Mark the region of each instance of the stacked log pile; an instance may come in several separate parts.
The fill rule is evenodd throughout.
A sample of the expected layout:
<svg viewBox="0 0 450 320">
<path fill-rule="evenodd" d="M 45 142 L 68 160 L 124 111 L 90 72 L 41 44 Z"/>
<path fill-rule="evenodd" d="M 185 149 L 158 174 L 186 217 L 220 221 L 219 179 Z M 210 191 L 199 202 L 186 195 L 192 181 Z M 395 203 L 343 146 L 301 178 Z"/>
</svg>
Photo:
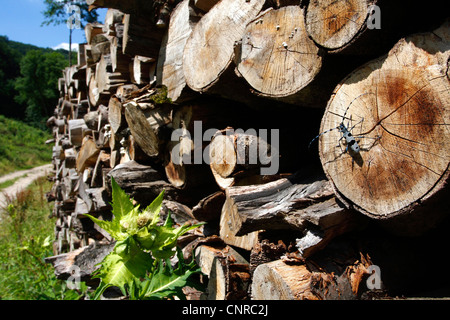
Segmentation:
<svg viewBox="0 0 450 320">
<path fill-rule="evenodd" d="M 186 257 L 195 259 L 203 271 L 207 299 L 358 299 L 383 294 L 415 292 L 447 284 L 433 282 L 401 287 L 413 273 L 422 271 L 424 264 L 410 259 L 418 251 L 421 260 L 432 259 L 449 241 L 441 236 L 448 221 L 448 189 L 450 150 L 448 128 L 450 99 L 449 64 L 450 52 L 450 27 L 443 14 L 435 13 L 420 26 L 407 24 L 398 15 L 403 12 L 409 21 L 428 13 L 385 1 L 195 0 L 143 1 L 86 0 L 92 8 L 109 8 L 104 23 L 86 26 L 86 43 L 80 46 L 77 65 L 65 69 L 59 83 L 61 95 L 53 117 L 48 120 L 56 141 L 53 149 L 54 185 L 49 198 L 56 201 L 53 214 L 56 218 L 54 256 L 50 259 L 59 278 L 69 278 L 71 265 L 84 259 L 98 260 L 111 249 L 111 236 L 84 216 L 88 213 L 102 219 L 111 219 L 111 176 L 137 203 L 148 204 L 165 189 L 164 212 L 173 211 L 179 224 L 206 220 L 203 228 L 180 239 Z M 383 286 L 368 285 L 373 264 L 380 267 Z M 89 280 L 95 264 L 90 260 L 83 270 L 83 279 Z M 375 13 L 381 9 L 381 29 L 376 29 L 379 17 Z M 401 264 L 407 271 L 391 267 Z"/>
</svg>

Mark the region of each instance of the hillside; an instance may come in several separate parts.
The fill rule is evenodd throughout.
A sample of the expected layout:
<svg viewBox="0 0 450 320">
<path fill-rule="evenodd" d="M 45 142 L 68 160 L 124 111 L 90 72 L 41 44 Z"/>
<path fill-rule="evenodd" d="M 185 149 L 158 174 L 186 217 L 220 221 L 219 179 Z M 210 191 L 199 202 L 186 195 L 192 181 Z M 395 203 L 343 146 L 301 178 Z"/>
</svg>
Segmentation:
<svg viewBox="0 0 450 320">
<path fill-rule="evenodd" d="M 34 84 L 29 81 L 23 81 L 21 86 L 17 86 L 18 79 L 26 77 L 24 65 L 24 58 L 28 57 L 28 70 L 32 70 L 32 76 L 27 79 L 37 78 L 48 81 L 39 81 L 47 87 L 37 90 L 40 92 L 46 92 L 44 99 L 50 97 L 50 101 L 49 105 L 53 105 L 54 96 L 57 88 L 56 82 L 59 75 L 51 74 L 45 70 L 49 70 L 49 66 L 68 65 L 68 51 L 62 49 L 54 50 L 50 48 L 42 48 L 32 45 L 9 40 L 8 37 L 0 35 L 0 100 L 2 103 L 0 106 L 0 114 L 13 118 L 30 122 L 36 122 L 36 117 L 36 112 L 30 112 L 30 104 L 29 97 L 19 97 L 24 95 L 21 88 L 25 88 L 24 84 L 28 87 L 26 91 L 31 92 L 31 88 Z M 47 114 L 39 115 L 37 116 L 45 118 Z M 51 62 L 45 58 L 52 56 Z M 44 70 L 39 75 L 36 73 L 40 70 Z M 46 106 L 38 106 L 38 108 Z M 33 58 L 33 52 L 35 53 Z M 60 61 L 59 63 L 54 61 Z"/>
<path fill-rule="evenodd" d="M 44 48 L 29 44 L 27 44 L 7 39 L 8 46 L 15 50 L 22 56 L 26 55 L 27 52 L 31 50 L 41 50 L 44 52 L 56 52 L 54 51 L 61 53 L 67 60 L 69 57 L 69 53 L 67 50 L 61 49 L 54 50 L 50 48 Z M 0 38 L 5 38 L 5 36 L 0 36 Z M 72 62 L 76 62 L 74 58 Z"/>
<path fill-rule="evenodd" d="M 51 138 L 51 134 L 47 131 L 40 130 L 17 120 L 12 120 L 0 115 L 0 176 L 18 170 L 30 168 L 50 162 L 51 156 L 51 146 L 45 145 L 45 141 Z"/>
</svg>

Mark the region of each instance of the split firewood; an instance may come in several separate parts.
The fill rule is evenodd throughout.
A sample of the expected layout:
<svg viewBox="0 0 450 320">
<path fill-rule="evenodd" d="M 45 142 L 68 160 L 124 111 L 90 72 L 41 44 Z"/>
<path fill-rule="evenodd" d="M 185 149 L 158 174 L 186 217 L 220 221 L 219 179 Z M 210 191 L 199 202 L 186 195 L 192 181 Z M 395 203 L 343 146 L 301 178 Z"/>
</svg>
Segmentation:
<svg viewBox="0 0 450 320">
<path fill-rule="evenodd" d="M 83 172 L 86 167 L 93 167 L 97 160 L 98 155 L 100 152 L 92 138 L 86 135 L 83 140 L 81 147 L 77 155 L 76 164 L 76 168 L 79 173 Z"/>
<path fill-rule="evenodd" d="M 251 249 L 250 258 L 250 274 L 253 275 L 253 273 L 258 266 L 267 263 L 281 259 L 286 253 L 287 253 L 288 249 L 286 245 L 282 240 L 278 240 L 278 242 L 274 243 L 263 237 L 264 233 L 263 232 L 258 235 L 264 239 L 258 240 L 255 246 Z"/>
<path fill-rule="evenodd" d="M 72 145 L 75 146 L 81 146 L 83 141 L 83 133 L 86 128 L 87 130 L 86 122 L 82 119 L 76 119 L 72 120 L 68 120 L 68 129 L 69 139 Z"/>
<path fill-rule="evenodd" d="M 103 33 L 105 33 L 109 36 L 116 36 L 115 27 L 116 24 L 122 22 L 124 17 L 124 13 L 117 9 L 111 8 L 109 8 L 106 13 L 103 26 Z"/>
<path fill-rule="evenodd" d="M 86 51 L 86 53 L 90 53 L 89 54 L 92 59 L 92 66 L 93 66 L 100 61 L 102 55 L 109 55 L 111 51 L 111 43 L 105 34 L 101 33 L 94 36 L 90 44 L 90 52 Z"/>
<path fill-rule="evenodd" d="M 242 122 L 242 118 L 234 117 L 230 117 L 230 111 L 239 112 L 244 117 L 247 115 L 246 110 L 238 105 L 234 106 L 229 105 L 225 102 L 218 102 L 214 103 L 210 98 L 194 100 L 174 109 L 171 126 L 172 130 L 171 140 L 166 145 L 166 160 L 164 165 L 167 177 L 172 184 L 179 188 L 183 188 L 189 185 L 195 186 L 204 185 L 210 185 L 214 184 L 214 178 L 208 164 L 203 160 L 209 141 L 203 141 L 203 137 L 198 137 L 196 141 L 194 135 L 203 134 L 203 130 L 211 133 L 210 140 L 217 129 L 223 127 L 225 123 L 238 125 Z"/>
<path fill-rule="evenodd" d="M 120 187 L 124 190 L 139 203 L 145 202 L 149 204 L 158 196 L 160 192 L 164 190 L 166 191 L 166 195 L 165 199 L 170 200 L 177 200 L 175 199 L 170 199 L 170 192 L 173 188 L 168 182 L 164 181 L 163 176 L 157 171 L 151 167 L 139 164 L 133 160 L 125 163 L 118 165 L 112 170 L 108 174 L 109 177 L 113 177 Z M 110 187 L 110 183 L 108 183 L 109 189 Z"/>
<path fill-rule="evenodd" d="M 103 25 L 99 23 L 88 23 L 85 27 L 84 31 L 85 31 L 86 40 L 88 44 L 92 44 L 94 37 L 100 34 L 102 34 L 104 33 L 103 29 Z"/>
<path fill-rule="evenodd" d="M 69 101 L 65 99 L 62 102 L 62 103 L 59 110 L 59 115 L 62 116 L 70 116 L 72 112 L 72 103 Z"/>
<path fill-rule="evenodd" d="M 250 277 L 248 270 L 248 261 L 246 260 L 230 246 L 223 246 L 214 247 L 207 245 L 201 245 L 196 248 L 195 253 L 195 259 L 204 274 L 208 276 L 208 286 L 206 290 L 206 299 L 211 300 L 228 300 L 243 299 L 247 296 Z"/>
<path fill-rule="evenodd" d="M 223 205 L 226 199 L 224 191 L 218 191 L 200 200 L 198 204 L 192 209 L 192 213 L 195 218 L 200 221 L 212 221 L 219 220 L 221 213 Z"/>
<path fill-rule="evenodd" d="M 360 223 L 359 215 L 342 207 L 337 201 L 330 183 L 325 180 L 319 180 L 312 182 L 302 182 L 294 177 L 281 179 L 266 184 L 258 185 L 231 187 L 226 189 L 226 201 L 223 207 L 220 225 L 221 229 L 221 238 L 227 243 L 236 237 L 252 236 L 253 242 L 259 230 L 297 230 L 303 234 L 300 240 L 300 248 L 302 255 L 309 255 L 313 252 L 323 247 L 333 238 L 355 228 Z M 311 231 L 314 235 L 314 241 L 309 240 Z M 250 243 L 246 247 L 251 249 L 254 243 Z"/>
<path fill-rule="evenodd" d="M 259 300 L 351 300 L 360 298 L 363 293 L 368 291 L 368 286 L 364 283 L 370 274 L 368 269 L 372 264 L 369 256 L 354 249 L 348 240 L 343 240 L 332 244 L 319 256 L 315 256 L 312 260 L 307 260 L 303 263 L 291 263 L 282 259 L 259 265 L 253 273 L 251 292 L 252 299 Z"/>
<path fill-rule="evenodd" d="M 146 0 L 131 0 L 127 1 L 117 0 L 86 0 L 86 2 L 90 7 L 90 9 L 101 8 L 110 8 L 119 10 L 125 13 L 139 13 L 137 12 L 145 13 L 149 12 L 153 6 L 153 2 L 150 2 Z"/>
<path fill-rule="evenodd" d="M 125 146 L 127 152 L 131 160 L 133 160 L 139 163 L 143 164 L 147 163 L 150 158 L 142 149 L 138 144 L 132 134 L 128 135 L 128 136 L 125 141 L 124 141 L 126 145 Z"/>
<path fill-rule="evenodd" d="M 130 65 L 130 78 L 132 82 L 138 85 L 142 85 L 150 83 L 153 79 L 155 75 L 156 64 L 154 58 L 150 58 L 141 56 L 135 56 Z"/>
<path fill-rule="evenodd" d="M 101 150 L 99 154 L 95 165 L 92 172 L 92 175 L 90 184 L 91 188 L 99 187 L 103 187 L 103 182 L 102 169 L 110 164 L 110 154 L 103 150 Z"/>
<path fill-rule="evenodd" d="M 99 89 L 97 81 L 95 76 L 93 74 L 90 78 L 88 89 L 88 96 L 90 105 L 95 109 L 96 108 L 100 105 L 107 105 L 110 97 L 110 93 L 109 91 L 105 91 L 101 92 Z"/>
</svg>

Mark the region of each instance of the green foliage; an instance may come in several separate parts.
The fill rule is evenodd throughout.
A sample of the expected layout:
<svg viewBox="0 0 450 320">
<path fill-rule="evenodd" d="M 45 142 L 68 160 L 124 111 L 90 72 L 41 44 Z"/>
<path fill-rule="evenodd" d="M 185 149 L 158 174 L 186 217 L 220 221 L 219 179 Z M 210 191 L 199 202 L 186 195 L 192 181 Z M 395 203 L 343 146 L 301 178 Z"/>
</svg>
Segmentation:
<svg viewBox="0 0 450 320">
<path fill-rule="evenodd" d="M 188 283 L 188 279 L 192 274 L 200 272 L 194 262 L 185 266 L 182 256 L 178 255 L 179 264 L 175 270 L 171 267 L 170 260 L 176 253 L 177 238 L 190 230 L 197 228 L 200 224 L 190 226 L 186 225 L 177 228 L 173 228 L 173 221 L 169 214 L 164 224 L 160 225 L 160 214 L 164 193 L 163 191 L 142 213 L 139 205 L 134 206 L 132 201 L 112 177 L 112 211 L 114 218 L 110 221 L 103 221 L 87 214 L 93 221 L 106 231 L 117 241 L 113 250 L 109 255 L 105 257 L 95 275 L 101 282 L 94 295 L 97 300 L 108 287 L 113 286 L 120 288 L 124 295 L 128 294 L 131 299 L 157 299 L 170 298 L 176 296 L 183 299 L 181 288 Z"/>
<path fill-rule="evenodd" d="M 56 104 L 59 97 L 57 89 L 57 81 L 62 75 L 61 71 L 68 65 L 68 51 L 62 49 L 54 50 L 47 48 L 40 48 L 35 46 L 9 40 L 4 36 L 0 36 L 0 98 L 2 102 L 0 105 L 0 113 L 8 117 L 28 121 L 31 125 L 43 128 L 46 120 Z M 39 71 L 39 74 L 33 75 L 34 70 Z M 39 96 L 33 96 L 37 89 Z M 26 91 L 31 88 L 33 91 Z M 32 51 L 36 53 L 29 53 Z"/>
<path fill-rule="evenodd" d="M 58 87 L 58 79 L 61 75 L 61 70 L 65 67 L 67 63 L 64 58 L 60 53 L 54 52 L 46 53 L 39 50 L 30 50 L 21 61 L 20 66 L 20 70 L 21 76 L 15 80 L 15 88 L 18 93 L 16 100 L 18 103 L 27 105 L 26 114 L 26 119 L 30 122 L 35 122 L 36 125 L 40 124 L 43 128 L 44 122 L 53 111 L 54 107 L 59 96 Z"/>
<path fill-rule="evenodd" d="M 0 224 L 0 300 L 68 300 L 79 299 L 87 288 L 83 283 L 80 292 L 68 289 L 65 281 L 56 279 L 53 267 L 44 262 L 44 258 L 53 255 L 52 246 L 53 231 L 55 223 L 54 218 L 48 218 L 49 214 L 52 210 L 52 205 L 45 200 L 45 190 L 51 189 L 51 183 L 44 177 L 39 179 L 29 188 L 18 193 L 14 199 L 8 199 L 8 205 L 5 211 L 1 211 Z"/>
<path fill-rule="evenodd" d="M 10 46 L 8 38 L 4 36 L 0 36 L 0 101 L 3 101 L 0 105 L 0 113 L 11 117 L 20 115 L 21 112 L 24 112 L 24 107 L 20 106 L 14 100 L 14 96 L 18 93 L 15 91 L 14 84 L 15 80 L 19 75 L 20 52 Z"/>
<path fill-rule="evenodd" d="M 0 114 L 0 175 L 23 169 L 27 169 L 48 163 L 51 158 L 52 149 L 50 145 L 45 145 L 45 141 L 51 138 L 51 134 L 47 131 L 44 131 L 28 125 L 20 121 L 9 119 Z"/>
<path fill-rule="evenodd" d="M 157 88 L 157 92 L 151 96 L 150 95 L 150 100 L 151 100 L 156 104 L 163 104 L 165 103 L 172 104 L 172 100 L 167 96 L 168 92 L 168 90 L 166 86 L 162 86 L 159 88 Z"/>
<path fill-rule="evenodd" d="M 200 268 L 196 265 L 195 260 L 192 260 L 190 264 L 185 264 L 181 250 L 177 250 L 179 264 L 175 270 L 172 267 L 169 260 L 159 260 L 155 269 L 151 276 L 147 276 L 143 283 L 140 284 L 138 295 L 135 299 L 143 299 L 153 300 L 178 297 L 181 298 L 185 298 L 181 288 L 186 286 L 197 287 L 198 284 L 190 280 L 192 274 L 200 272 Z"/>
</svg>

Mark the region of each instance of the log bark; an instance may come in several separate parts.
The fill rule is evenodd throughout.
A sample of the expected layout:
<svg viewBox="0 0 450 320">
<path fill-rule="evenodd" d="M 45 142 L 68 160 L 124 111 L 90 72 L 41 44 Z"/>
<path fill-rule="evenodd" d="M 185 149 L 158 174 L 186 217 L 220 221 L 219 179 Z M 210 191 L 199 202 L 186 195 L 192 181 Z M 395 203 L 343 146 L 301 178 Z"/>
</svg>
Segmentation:
<svg viewBox="0 0 450 320">
<path fill-rule="evenodd" d="M 236 59 L 237 70 L 253 88 L 255 94 L 271 98 L 279 98 L 286 102 L 299 103 L 293 95 L 308 85 L 315 77 L 321 68 L 322 64 L 322 52 L 308 36 L 302 17 L 304 13 L 300 6 L 287 6 L 276 10 L 269 10 L 260 15 L 248 24 L 245 30 L 242 42 L 238 45 Z"/>
<path fill-rule="evenodd" d="M 200 202 L 192 209 L 192 213 L 195 218 L 200 221 L 214 221 L 220 219 L 221 210 L 226 199 L 224 191 L 218 191 L 200 200 Z"/>
<path fill-rule="evenodd" d="M 445 192 L 445 188 L 449 174 L 448 168 L 450 155 L 447 128 L 450 100 L 449 92 L 450 86 L 447 70 L 450 51 L 448 44 L 449 24 L 447 23 L 433 33 L 413 35 L 399 41 L 389 54 L 364 65 L 353 72 L 337 86 L 329 102 L 321 124 L 320 133 L 333 128 L 344 122 L 360 146 L 360 152 L 346 151 L 347 147 L 338 130 L 333 130 L 319 137 L 319 154 L 326 175 L 333 184 L 337 194 L 344 203 L 375 219 L 386 219 L 403 215 L 408 216 L 408 223 L 403 223 L 404 227 L 417 226 L 416 232 L 430 227 L 448 210 L 438 207 L 431 210 L 424 205 L 441 191 Z M 417 225 L 413 223 L 414 217 L 418 219 Z"/>
<path fill-rule="evenodd" d="M 370 12 L 369 8 L 378 1 L 371 0 L 332 1 L 329 0 L 321 1 L 315 0 L 308 3 L 305 16 L 306 29 L 308 33 L 318 46 L 322 47 L 330 51 L 337 50 L 341 50 L 349 44 L 353 42 L 359 35 L 367 29 L 367 22 Z"/>
<path fill-rule="evenodd" d="M 114 242 L 113 244 L 95 244 L 81 248 L 71 252 L 51 257 L 45 259 L 45 263 L 51 263 L 55 269 L 55 274 L 58 279 L 67 280 L 69 277 L 74 276 L 74 272 L 78 271 L 79 274 L 75 275 L 80 277 L 80 281 L 86 281 L 91 284 L 99 281 L 92 281 L 92 274 L 99 268 L 99 264 L 103 259 L 107 255 L 111 252 L 114 246 Z"/>
<path fill-rule="evenodd" d="M 93 111 L 89 112 L 85 115 L 84 115 L 83 119 L 87 128 L 91 129 L 92 130 L 97 130 L 98 126 L 98 112 L 96 111 Z"/>
<path fill-rule="evenodd" d="M 296 242 L 302 256 L 307 256 L 324 247 L 335 237 L 356 228 L 360 222 L 356 213 L 347 210 L 337 203 L 330 183 L 325 180 L 318 180 L 313 182 L 296 180 L 295 176 L 260 185 L 226 188 L 226 200 L 222 210 L 221 223 L 221 238 L 227 243 L 227 236 L 242 236 L 263 230 L 299 230 L 303 236 Z"/>
<path fill-rule="evenodd" d="M 95 214 L 97 215 L 101 212 L 108 212 L 111 208 L 108 201 L 108 194 L 107 189 L 102 187 L 98 188 L 92 188 L 84 181 L 80 180 L 78 187 L 78 194 L 80 198 L 84 201 L 87 207 L 88 213 Z"/>
<path fill-rule="evenodd" d="M 159 50 L 164 33 L 154 25 L 156 24 L 146 17 L 136 14 L 126 14 L 123 19 L 124 31 L 122 42 L 123 53 L 132 56 L 143 56 L 153 58 L 156 60 L 158 56 Z"/>
<path fill-rule="evenodd" d="M 177 197 L 171 184 L 164 180 L 164 177 L 157 171 L 151 167 L 139 164 L 133 160 L 119 165 L 118 165 L 108 173 L 108 178 L 113 177 L 120 187 L 138 202 L 142 204 L 149 204 L 159 195 L 161 191 L 165 190 L 165 199 L 177 201 Z M 107 185 L 109 189 L 111 185 L 108 180 Z"/>
</svg>

